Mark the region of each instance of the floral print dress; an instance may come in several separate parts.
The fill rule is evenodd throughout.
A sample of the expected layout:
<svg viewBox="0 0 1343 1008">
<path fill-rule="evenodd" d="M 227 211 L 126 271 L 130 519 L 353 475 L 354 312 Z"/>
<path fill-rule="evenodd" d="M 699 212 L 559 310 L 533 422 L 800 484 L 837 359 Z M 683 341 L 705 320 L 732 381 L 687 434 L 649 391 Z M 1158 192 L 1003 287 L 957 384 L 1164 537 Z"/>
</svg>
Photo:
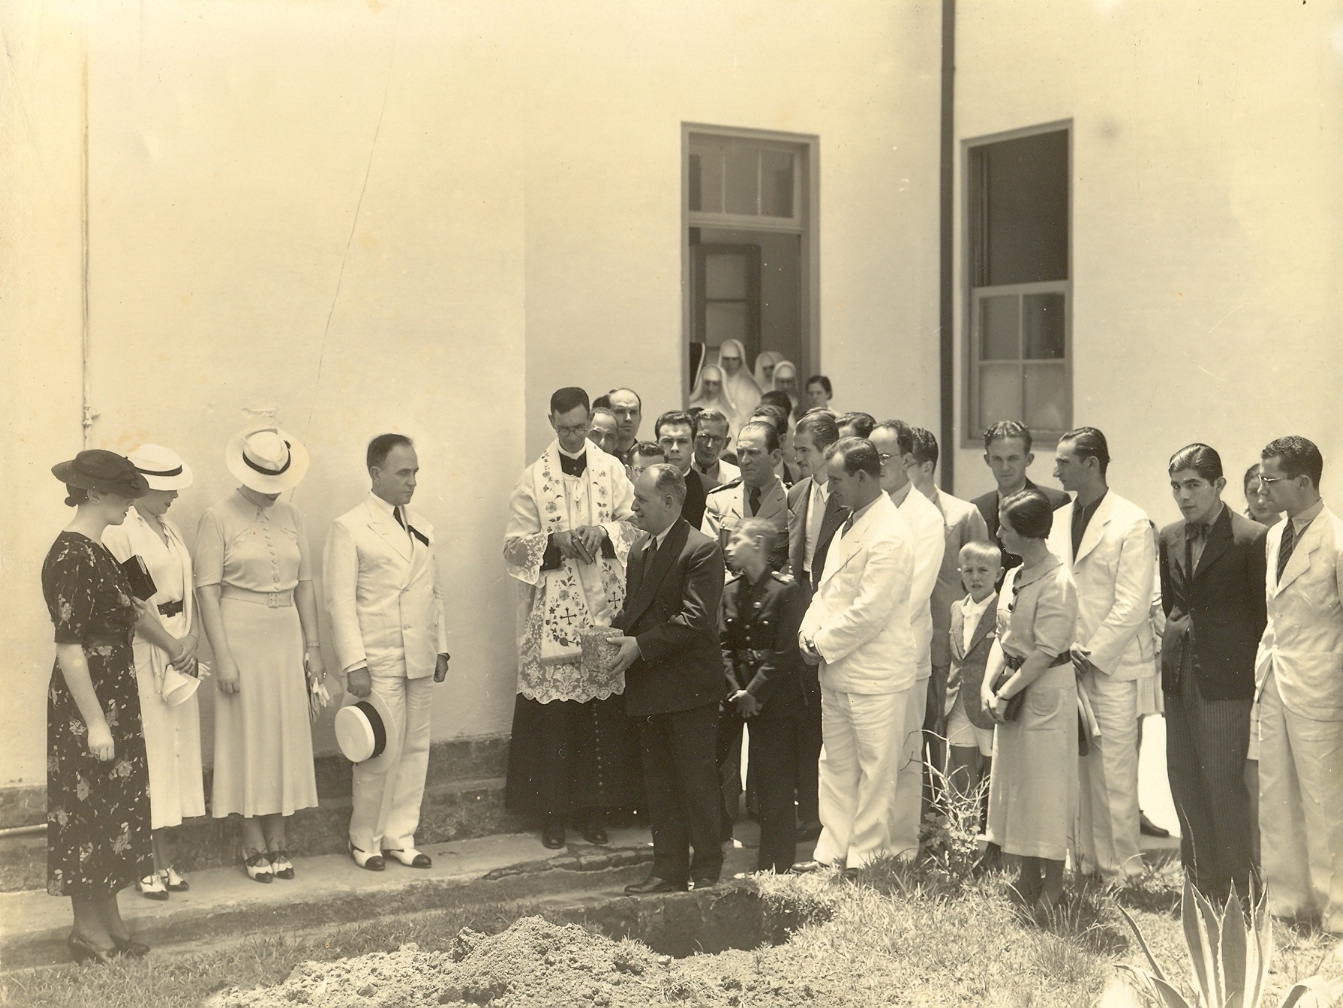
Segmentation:
<svg viewBox="0 0 1343 1008">
<path fill-rule="evenodd" d="M 102 901 L 153 871 L 147 763 L 130 632 L 137 618 L 128 581 L 105 546 L 80 534 L 66 531 L 58 536 L 44 562 L 41 576 L 44 596 L 54 625 L 56 644 L 82 644 L 90 677 L 114 741 L 115 755 L 111 761 L 101 762 L 88 751 L 87 726 L 57 663 L 48 690 L 47 769 L 48 835 L 48 893 Z"/>
</svg>

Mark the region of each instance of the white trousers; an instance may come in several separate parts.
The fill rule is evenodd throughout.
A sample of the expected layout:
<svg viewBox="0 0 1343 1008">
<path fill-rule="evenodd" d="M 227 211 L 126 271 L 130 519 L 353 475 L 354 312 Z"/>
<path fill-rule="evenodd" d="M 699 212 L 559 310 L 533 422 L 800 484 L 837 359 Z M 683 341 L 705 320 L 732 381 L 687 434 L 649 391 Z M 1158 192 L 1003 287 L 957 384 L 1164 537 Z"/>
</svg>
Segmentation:
<svg viewBox="0 0 1343 1008">
<path fill-rule="evenodd" d="M 899 728 L 895 742 L 899 750 L 891 832 L 891 850 L 903 859 L 911 859 L 917 855 L 922 807 L 923 775 L 923 735 L 922 730 L 930 678 L 921 678 L 911 687 L 903 721 Z"/>
<path fill-rule="evenodd" d="M 899 756 L 898 737 L 913 688 L 890 694 L 858 694 L 833 691 L 822 687 L 822 732 L 824 745 L 819 764 L 819 815 L 823 828 L 813 855 L 818 862 L 856 868 L 892 851 L 890 830 Z"/>
<path fill-rule="evenodd" d="M 1262 868 L 1272 914 L 1287 917 L 1320 915 L 1324 929 L 1343 933 L 1343 721 L 1315 721 L 1288 710 L 1282 701 L 1271 669 L 1260 695 L 1259 812 Z"/>
<path fill-rule="evenodd" d="M 365 852 L 376 853 L 383 849 L 411 849 L 415 847 L 414 835 L 418 826 L 429 757 L 433 677 L 410 679 L 400 676 L 376 676 L 372 676 L 372 687 L 385 701 L 393 718 L 393 724 L 388 726 L 387 757 L 370 770 L 359 764 L 353 767 L 352 813 L 349 830 L 350 842 Z"/>
<path fill-rule="evenodd" d="M 1077 854 L 1082 872 L 1098 872 L 1107 880 L 1120 880 L 1141 874 L 1143 867 L 1140 844 L 1138 786 L 1138 689 L 1136 681 L 1114 681 L 1105 673 L 1088 672 L 1081 678 L 1102 734 L 1091 740 L 1090 754 L 1079 758 L 1079 814 L 1076 832 Z"/>
</svg>

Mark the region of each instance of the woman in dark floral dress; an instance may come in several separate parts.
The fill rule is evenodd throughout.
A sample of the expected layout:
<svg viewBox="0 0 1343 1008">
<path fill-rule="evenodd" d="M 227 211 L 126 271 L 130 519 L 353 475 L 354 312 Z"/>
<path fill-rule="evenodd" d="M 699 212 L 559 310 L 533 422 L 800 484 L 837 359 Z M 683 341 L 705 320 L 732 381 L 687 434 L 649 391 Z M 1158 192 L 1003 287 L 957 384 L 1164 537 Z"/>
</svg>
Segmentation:
<svg viewBox="0 0 1343 1008">
<path fill-rule="evenodd" d="M 48 694 L 48 892 L 71 898 L 75 925 L 67 942 L 74 959 L 104 962 L 116 954 L 144 955 L 149 948 L 133 940 L 119 913 L 116 893 L 153 871 L 148 774 L 130 632 L 140 614 L 125 575 L 100 540 L 105 527 L 123 522 L 132 500 L 146 493 L 147 482 L 127 459 L 109 451 L 89 450 L 51 470 L 68 488 L 67 504 L 78 508 L 75 519 L 55 540 L 42 568 L 43 593 L 55 628 L 56 658 Z"/>
</svg>

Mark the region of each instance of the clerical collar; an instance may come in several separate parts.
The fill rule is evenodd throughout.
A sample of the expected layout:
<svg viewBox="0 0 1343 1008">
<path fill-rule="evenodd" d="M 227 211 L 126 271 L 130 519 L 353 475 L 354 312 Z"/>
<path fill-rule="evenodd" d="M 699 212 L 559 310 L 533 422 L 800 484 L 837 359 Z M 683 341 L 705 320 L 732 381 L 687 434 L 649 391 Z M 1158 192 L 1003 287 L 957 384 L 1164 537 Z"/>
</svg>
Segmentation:
<svg viewBox="0 0 1343 1008">
<path fill-rule="evenodd" d="M 571 459 L 575 459 L 586 456 L 587 447 L 586 444 L 576 452 L 572 453 L 567 451 L 557 442 L 557 449 L 561 456 L 566 457 Z"/>
</svg>

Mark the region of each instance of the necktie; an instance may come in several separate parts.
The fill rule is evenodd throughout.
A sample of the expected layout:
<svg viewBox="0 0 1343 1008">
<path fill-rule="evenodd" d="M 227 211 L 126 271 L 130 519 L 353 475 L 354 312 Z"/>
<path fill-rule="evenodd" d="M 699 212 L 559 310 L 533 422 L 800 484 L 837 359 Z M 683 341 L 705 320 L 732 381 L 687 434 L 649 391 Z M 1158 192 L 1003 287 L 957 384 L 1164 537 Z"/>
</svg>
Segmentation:
<svg viewBox="0 0 1343 1008">
<path fill-rule="evenodd" d="M 1192 581 L 1195 570 L 1195 544 L 1206 537 L 1209 526 L 1205 523 L 1196 523 L 1190 522 L 1186 524 L 1185 557 L 1185 575 L 1187 581 Z"/>
<path fill-rule="evenodd" d="M 841 538 L 850 531 L 855 521 L 855 514 L 851 512 L 845 520 L 842 526 L 841 533 Z"/>
<path fill-rule="evenodd" d="M 751 487 L 748 495 L 749 507 L 752 516 L 758 513 L 761 495 L 761 489 L 757 487 Z"/>
<path fill-rule="evenodd" d="M 1294 549 L 1296 538 L 1296 531 L 1294 521 L 1289 517 L 1286 522 L 1281 541 L 1276 574 L 1276 579 L 1280 582 L 1284 571 Z"/>
</svg>

